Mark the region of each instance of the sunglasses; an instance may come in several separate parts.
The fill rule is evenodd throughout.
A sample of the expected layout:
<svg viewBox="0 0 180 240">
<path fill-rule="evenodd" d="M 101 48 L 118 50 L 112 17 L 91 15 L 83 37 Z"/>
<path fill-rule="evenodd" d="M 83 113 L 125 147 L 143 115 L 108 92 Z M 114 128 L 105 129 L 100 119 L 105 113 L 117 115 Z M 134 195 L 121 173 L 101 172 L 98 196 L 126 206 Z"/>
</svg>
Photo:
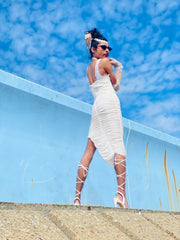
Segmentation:
<svg viewBox="0 0 180 240">
<path fill-rule="evenodd" d="M 106 50 L 106 47 L 110 52 L 112 49 L 112 48 L 108 46 L 104 45 L 99 45 L 99 47 L 100 47 L 104 50 Z"/>
</svg>

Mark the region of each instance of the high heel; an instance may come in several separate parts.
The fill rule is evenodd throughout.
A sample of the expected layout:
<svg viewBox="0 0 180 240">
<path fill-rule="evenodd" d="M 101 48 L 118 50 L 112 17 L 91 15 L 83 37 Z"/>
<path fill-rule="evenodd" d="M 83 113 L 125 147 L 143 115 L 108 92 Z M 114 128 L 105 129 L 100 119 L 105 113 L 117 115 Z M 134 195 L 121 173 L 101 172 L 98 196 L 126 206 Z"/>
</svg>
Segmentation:
<svg viewBox="0 0 180 240">
<path fill-rule="evenodd" d="M 76 197 L 74 200 L 74 205 L 76 206 L 80 206 L 81 204 L 80 202 L 80 198 Z M 78 200 L 78 204 L 77 202 Z"/>
<path fill-rule="evenodd" d="M 122 169 L 122 171 L 119 175 L 117 174 L 117 179 L 121 178 L 122 179 L 123 179 L 122 183 L 119 185 L 118 186 L 118 190 L 120 190 L 120 188 L 123 192 L 125 188 L 125 173 L 126 175 L 125 168 L 126 168 L 125 159 L 123 158 L 115 158 L 114 164 L 115 168 L 115 170 L 117 165 L 121 165 L 121 167 L 125 170 L 123 171 Z M 126 208 L 125 205 L 125 200 L 126 200 L 123 194 L 124 193 L 122 193 L 119 191 L 118 191 L 116 197 L 114 199 L 114 203 L 115 207 L 117 207 L 117 203 L 121 208 Z M 120 194 L 122 198 L 122 200 L 120 200 L 117 196 L 119 194 Z M 117 173 L 117 169 L 116 172 Z"/>
<path fill-rule="evenodd" d="M 122 197 L 122 199 L 121 201 L 118 197 L 117 199 L 117 195 L 114 199 L 114 203 L 115 207 L 117 207 L 117 203 L 121 208 L 125 208 L 125 199 L 124 195 L 120 192 L 117 192 L 118 195 L 119 193 Z"/>
</svg>

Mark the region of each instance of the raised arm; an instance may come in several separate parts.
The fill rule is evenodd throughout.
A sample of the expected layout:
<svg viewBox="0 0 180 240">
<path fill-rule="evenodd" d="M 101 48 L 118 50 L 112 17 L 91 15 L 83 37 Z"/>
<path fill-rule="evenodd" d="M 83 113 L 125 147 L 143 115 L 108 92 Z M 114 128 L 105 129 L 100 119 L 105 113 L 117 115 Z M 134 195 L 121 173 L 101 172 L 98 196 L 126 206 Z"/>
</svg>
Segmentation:
<svg viewBox="0 0 180 240">
<path fill-rule="evenodd" d="M 103 65 L 103 68 L 107 75 L 108 73 L 112 84 L 113 85 L 115 85 L 117 81 L 116 79 L 116 75 L 114 73 L 112 68 L 112 64 L 111 64 L 109 59 L 108 58 L 104 58 L 102 61 Z"/>
<path fill-rule="evenodd" d="M 121 63 L 116 60 L 112 58 L 105 58 L 107 59 L 103 59 L 103 66 L 105 71 L 109 74 L 111 81 L 112 84 L 116 92 L 117 91 L 118 91 L 120 87 L 121 79 L 121 75 L 122 69 L 123 67 Z M 112 68 L 112 66 L 113 66 L 114 66 L 116 71 L 115 75 Z"/>
<path fill-rule="evenodd" d="M 120 87 L 121 79 L 122 68 L 123 68 L 122 64 L 116 60 L 112 58 L 109 59 L 109 60 L 112 66 L 114 66 L 116 71 L 115 75 L 116 77 L 116 82 L 117 83 L 113 84 L 113 86 L 116 92 L 117 91 L 118 91 Z"/>
</svg>

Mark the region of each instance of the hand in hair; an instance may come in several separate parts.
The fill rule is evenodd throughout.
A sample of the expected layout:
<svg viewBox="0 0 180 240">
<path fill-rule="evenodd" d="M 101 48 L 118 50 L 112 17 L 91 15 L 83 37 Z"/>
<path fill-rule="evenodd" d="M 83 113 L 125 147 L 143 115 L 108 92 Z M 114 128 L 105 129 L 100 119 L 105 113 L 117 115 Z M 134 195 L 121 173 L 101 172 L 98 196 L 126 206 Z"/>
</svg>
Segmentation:
<svg viewBox="0 0 180 240">
<path fill-rule="evenodd" d="M 91 33 L 87 32 L 85 35 L 85 41 L 88 49 L 90 49 L 92 40 L 92 36 Z"/>
</svg>

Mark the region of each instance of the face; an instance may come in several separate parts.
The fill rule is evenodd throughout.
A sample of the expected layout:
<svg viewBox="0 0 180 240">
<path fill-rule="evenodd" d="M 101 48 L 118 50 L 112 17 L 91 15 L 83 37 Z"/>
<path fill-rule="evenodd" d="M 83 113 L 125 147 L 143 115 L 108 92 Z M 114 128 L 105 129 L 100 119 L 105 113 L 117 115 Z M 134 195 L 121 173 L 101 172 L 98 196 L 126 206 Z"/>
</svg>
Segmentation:
<svg viewBox="0 0 180 240">
<path fill-rule="evenodd" d="M 100 43 L 97 45 L 97 49 L 96 49 L 92 47 L 91 51 L 93 52 L 93 57 L 96 57 L 97 59 L 102 58 L 108 57 L 109 53 L 109 50 L 110 52 L 111 48 L 109 48 L 108 44 L 104 43 Z"/>
</svg>

